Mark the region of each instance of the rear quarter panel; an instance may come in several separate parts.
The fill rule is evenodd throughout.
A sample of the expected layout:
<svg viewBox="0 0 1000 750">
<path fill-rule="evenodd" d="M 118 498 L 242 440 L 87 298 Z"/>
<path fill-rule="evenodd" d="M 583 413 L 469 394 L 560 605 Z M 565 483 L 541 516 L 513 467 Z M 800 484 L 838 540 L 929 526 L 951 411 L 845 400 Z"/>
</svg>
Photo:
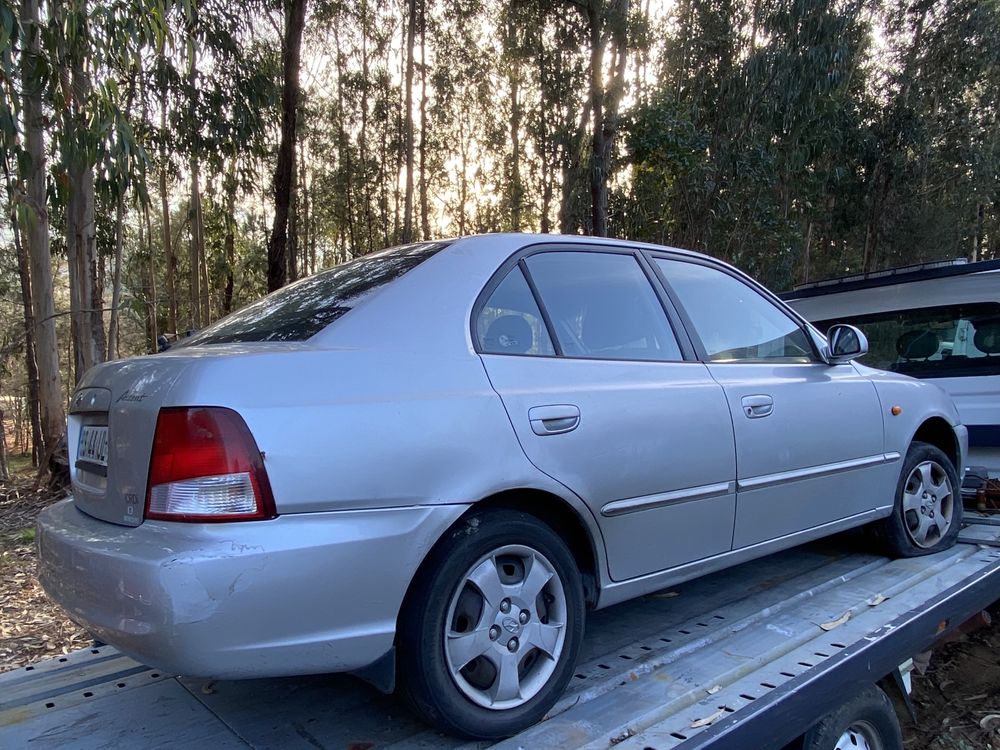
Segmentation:
<svg viewBox="0 0 1000 750">
<path fill-rule="evenodd" d="M 408 505 L 466 503 L 530 480 L 538 474 L 523 456 L 499 399 L 491 388 L 478 358 L 377 351 L 316 350 L 241 358 L 202 359 L 170 393 L 175 404 L 219 405 L 234 409 L 244 417 L 263 455 L 279 513 L 394 507 Z"/>
</svg>

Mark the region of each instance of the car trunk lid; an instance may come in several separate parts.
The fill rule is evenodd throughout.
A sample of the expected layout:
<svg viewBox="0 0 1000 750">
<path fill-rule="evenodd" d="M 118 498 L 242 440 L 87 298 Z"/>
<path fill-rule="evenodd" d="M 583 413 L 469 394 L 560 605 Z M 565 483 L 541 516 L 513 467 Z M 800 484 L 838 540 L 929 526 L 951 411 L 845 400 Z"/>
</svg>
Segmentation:
<svg viewBox="0 0 1000 750">
<path fill-rule="evenodd" d="M 83 512 L 108 522 L 131 526 L 142 524 L 152 443 L 160 407 L 166 404 L 168 393 L 192 358 L 158 355 L 106 363 L 88 372 L 70 403 L 67 438 L 69 462 L 75 504 Z"/>
</svg>

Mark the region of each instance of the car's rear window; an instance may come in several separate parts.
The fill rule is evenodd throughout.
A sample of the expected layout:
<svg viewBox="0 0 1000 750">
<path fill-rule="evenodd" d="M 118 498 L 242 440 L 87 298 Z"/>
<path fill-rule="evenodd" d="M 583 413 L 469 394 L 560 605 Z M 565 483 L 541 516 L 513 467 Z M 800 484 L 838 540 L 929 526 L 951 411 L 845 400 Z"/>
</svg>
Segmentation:
<svg viewBox="0 0 1000 750">
<path fill-rule="evenodd" d="M 367 297 L 412 269 L 445 247 L 447 243 L 436 242 L 405 245 L 360 257 L 291 284 L 222 319 L 209 327 L 179 342 L 180 346 L 248 342 L 285 341 L 303 341 L 317 333 Z"/>
</svg>

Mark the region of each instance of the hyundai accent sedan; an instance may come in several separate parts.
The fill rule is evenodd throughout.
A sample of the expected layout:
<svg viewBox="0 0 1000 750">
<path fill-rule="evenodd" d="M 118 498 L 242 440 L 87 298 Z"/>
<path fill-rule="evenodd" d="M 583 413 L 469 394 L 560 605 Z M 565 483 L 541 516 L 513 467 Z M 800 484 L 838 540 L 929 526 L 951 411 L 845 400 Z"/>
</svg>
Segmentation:
<svg viewBox="0 0 1000 750">
<path fill-rule="evenodd" d="M 958 480 L 968 438 L 951 401 L 936 386 L 854 363 L 868 348 L 861 331 L 836 325 L 824 336 L 762 287 L 729 266 L 697 253 L 624 241 L 517 234 L 484 236 L 404 246 L 359 258 L 287 286 L 157 355 L 107 363 L 88 372 L 72 399 L 68 429 L 73 495 L 46 510 L 39 519 L 40 578 L 47 593 L 96 637 L 147 664 L 189 676 L 240 678 L 346 671 L 401 694 L 420 716 L 449 733 L 480 738 L 506 737 L 543 717 L 573 675 L 587 612 L 840 530 L 867 524 L 886 555 L 921 555 L 953 545 L 962 519 Z"/>
</svg>

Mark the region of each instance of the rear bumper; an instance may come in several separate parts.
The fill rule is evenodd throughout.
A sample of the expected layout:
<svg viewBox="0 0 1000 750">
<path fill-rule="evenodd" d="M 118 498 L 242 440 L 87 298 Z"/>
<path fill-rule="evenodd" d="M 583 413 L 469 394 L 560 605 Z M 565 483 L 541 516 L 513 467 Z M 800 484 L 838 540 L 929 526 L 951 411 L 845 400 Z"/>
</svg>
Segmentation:
<svg viewBox="0 0 1000 750">
<path fill-rule="evenodd" d="M 78 511 L 70 498 L 46 509 L 38 519 L 39 578 L 46 593 L 95 636 L 145 664 L 178 674 L 222 678 L 258 677 L 357 670 L 372 663 L 392 647 L 398 611 L 410 581 L 427 550 L 468 506 L 452 505 L 285 515 L 269 521 L 210 524 L 186 524 L 149 521 L 133 528 L 108 524 Z"/>
</svg>

